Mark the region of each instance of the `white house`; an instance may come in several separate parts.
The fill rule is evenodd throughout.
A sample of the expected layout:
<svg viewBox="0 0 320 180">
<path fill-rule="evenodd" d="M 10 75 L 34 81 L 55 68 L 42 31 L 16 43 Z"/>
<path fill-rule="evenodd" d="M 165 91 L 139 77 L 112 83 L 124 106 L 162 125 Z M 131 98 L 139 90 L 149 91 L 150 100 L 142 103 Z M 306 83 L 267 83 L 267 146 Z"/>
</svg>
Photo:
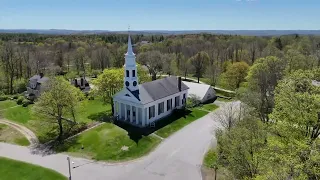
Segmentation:
<svg viewBox="0 0 320 180">
<path fill-rule="evenodd" d="M 114 95 L 113 99 L 114 105 L 114 115 L 118 120 L 130 123 L 135 126 L 144 127 L 158 120 L 171 114 L 174 109 L 185 106 L 189 88 L 182 82 L 180 77 L 173 76 L 141 84 L 138 83 L 137 70 L 135 55 L 132 50 L 131 38 L 129 34 L 128 41 L 128 49 L 125 55 L 125 61 L 124 86 L 122 90 Z"/>
<path fill-rule="evenodd" d="M 188 97 L 192 97 L 194 95 L 199 98 L 199 100 L 203 103 L 212 99 L 217 95 L 215 95 L 215 91 L 210 85 L 204 84 L 202 84 L 190 82 L 185 82 L 183 83 L 189 87 L 189 90 Z"/>
</svg>

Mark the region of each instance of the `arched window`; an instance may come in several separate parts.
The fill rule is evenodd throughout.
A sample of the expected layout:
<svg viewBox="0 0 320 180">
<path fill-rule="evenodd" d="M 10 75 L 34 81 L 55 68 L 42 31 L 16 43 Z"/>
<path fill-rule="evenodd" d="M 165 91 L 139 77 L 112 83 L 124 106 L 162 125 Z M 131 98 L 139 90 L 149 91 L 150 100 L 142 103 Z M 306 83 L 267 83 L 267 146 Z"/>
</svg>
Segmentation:
<svg viewBox="0 0 320 180">
<path fill-rule="evenodd" d="M 129 77 L 129 70 L 126 70 L 126 77 Z"/>
<path fill-rule="evenodd" d="M 132 69 L 132 77 L 133 77 L 137 76 L 134 74 L 136 74 L 134 69 L 133 71 Z"/>
</svg>

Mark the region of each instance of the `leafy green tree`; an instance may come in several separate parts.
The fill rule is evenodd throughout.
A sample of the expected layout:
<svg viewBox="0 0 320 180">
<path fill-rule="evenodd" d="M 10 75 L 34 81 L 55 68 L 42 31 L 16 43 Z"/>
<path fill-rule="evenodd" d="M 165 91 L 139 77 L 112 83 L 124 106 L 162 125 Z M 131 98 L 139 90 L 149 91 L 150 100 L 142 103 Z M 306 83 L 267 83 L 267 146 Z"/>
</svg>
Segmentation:
<svg viewBox="0 0 320 180">
<path fill-rule="evenodd" d="M 75 116 L 76 112 L 76 107 L 78 106 L 79 102 L 83 97 L 83 93 L 77 88 L 73 86 L 67 81 L 61 77 L 53 77 L 45 84 L 45 90 L 38 99 L 32 109 L 34 115 L 50 123 L 57 124 L 59 133 L 57 139 L 60 143 L 63 139 L 64 131 L 63 120 L 74 125 L 76 122 Z M 67 117 L 71 117 L 72 120 L 67 119 Z"/>
<path fill-rule="evenodd" d="M 149 70 L 150 75 L 151 73 L 152 79 L 152 80 L 156 80 L 157 76 L 158 73 L 162 70 L 163 66 L 163 59 L 164 61 L 163 55 L 159 52 L 161 51 L 149 51 L 147 52 L 146 52 L 138 54 L 137 58 L 138 62 L 146 66 Z"/>
<path fill-rule="evenodd" d="M 112 68 L 108 69 L 105 69 L 102 74 L 99 75 L 98 78 L 92 81 L 93 87 L 94 85 L 93 92 L 94 94 L 101 97 L 105 103 L 110 103 L 111 101 L 112 96 L 123 88 L 124 82 L 124 68 Z M 150 77 L 148 73 L 139 65 L 137 70 L 138 72 L 139 83 L 142 83 L 150 81 Z"/>
<path fill-rule="evenodd" d="M 269 56 L 267 57 L 258 59 L 250 69 L 247 77 L 248 85 L 248 89 L 246 93 L 244 93 L 242 100 L 247 104 L 255 108 L 257 111 L 262 121 L 268 122 L 269 118 L 268 114 L 272 113 L 272 109 L 274 106 L 274 90 L 277 85 L 279 80 L 281 80 L 284 74 L 284 71 L 286 67 L 286 64 L 284 60 L 273 56 Z M 254 97 L 252 98 L 246 98 L 248 97 Z"/>
<path fill-rule="evenodd" d="M 241 83 L 245 81 L 245 76 L 246 78 L 249 69 L 249 65 L 245 62 L 237 62 L 235 63 L 234 63 L 228 67 L 226 72 L 224 75 L 225 80 L 227 85 L 228 85 L 228 88 L 233 89 L 233 90 L 239 88 Z"/>
<path fill-rule="evenodd" d="M 197 77 L 198 81 L 199 84 L 199 79 L 201 78 L 204 73 L 207 65 L 209 61 L 209 56 L 206 52 L 202 51 L 198 53 L 190 59 L 190 62 L 193 67 L 195 71 L 195 76 Z"/>
</svg>

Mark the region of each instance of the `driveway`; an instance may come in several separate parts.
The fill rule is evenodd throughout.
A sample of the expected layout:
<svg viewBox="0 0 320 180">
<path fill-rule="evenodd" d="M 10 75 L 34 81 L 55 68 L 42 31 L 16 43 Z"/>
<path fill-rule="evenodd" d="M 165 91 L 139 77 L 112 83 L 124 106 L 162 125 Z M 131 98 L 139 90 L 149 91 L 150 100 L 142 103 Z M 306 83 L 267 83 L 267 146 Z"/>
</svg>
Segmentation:
<svg viewBox="0 0 320 180">
<path fill-rule="evenodd" d="M 187 126 L 163 141 L 155 150 L 147 156 L 131 162 L 111 164 L 108 163 L 96 162 L 84 159 L 71 157 L 71 160 L 74 162 L 72 172 L 72 179 L 77 180 L 107 180 L 128 180 L 126 179 L 135 180 L 147 179 L 150 180 L 175 180 L 179 179 L 188 180 L 202 180 L 201 176 L 200 167 L 205 153 L 212 143 L 215 146 L 214 129 L 218 127 L 218 123 L 212 119 L 212 112 Z M 0 156 L 4 156 L 10 158 L 36 164 L 53 169 L 67 176 L 68 176 L 67 155 L 63 154 L 57 154 L 44 156 L 32 154 L 29 148 L 0 143 Z"/>
</svg>

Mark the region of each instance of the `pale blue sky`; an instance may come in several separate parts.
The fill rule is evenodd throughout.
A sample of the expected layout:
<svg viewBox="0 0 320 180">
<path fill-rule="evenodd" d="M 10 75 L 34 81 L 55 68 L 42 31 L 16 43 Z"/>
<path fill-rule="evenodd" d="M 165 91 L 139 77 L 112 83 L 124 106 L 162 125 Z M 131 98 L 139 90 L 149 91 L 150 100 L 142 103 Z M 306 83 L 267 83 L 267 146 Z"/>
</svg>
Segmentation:
<svg viewBox="0 0 320 180">
<path fill-rule="evenodd" d="M 280 29 L 285 30 L 308 29 L 320 29 L 320 0 L 212 0 L 49 0 L 0 0 L 0 29 L 64 29 L 87 30 L 126 30 L 129 23 L 133 30 L 263 30 Z"/>
</svg>

